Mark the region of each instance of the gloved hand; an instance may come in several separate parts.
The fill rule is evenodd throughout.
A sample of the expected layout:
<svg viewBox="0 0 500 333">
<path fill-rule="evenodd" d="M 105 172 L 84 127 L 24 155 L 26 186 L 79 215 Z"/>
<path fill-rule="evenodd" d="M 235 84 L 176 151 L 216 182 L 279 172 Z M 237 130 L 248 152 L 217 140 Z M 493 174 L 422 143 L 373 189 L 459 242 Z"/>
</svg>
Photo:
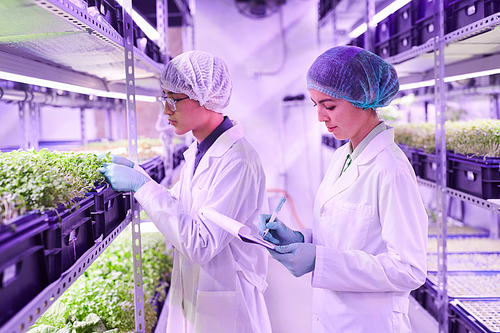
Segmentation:
<svg viewBox="0 0 500 333">
<path fill-rule="evenodd" d="M 316 246 L 310 243 L 295 243 L 287 245 L 281 246 L 276 246 L 274 251 L 268 250 L 272 257 L 284 265 L 294 276 L 299 277 L 315 269 L 316 250 Z"/>
<path fill-rule="evenodd" d="M 258 226 L 259 234 L 262 235 L 265 229 L 269 227 L 269 231 L 264 238 L 266 240 L 274 244 L 281 245 L 287 245 L 293 243 L 304 243 L 304 236 L 299 231 L 295 231 L 287 227 L 284 223 L 277 219 L 273 222 L 267 223 L 271 216 L 270 214 L 259 214 Z"/>
<path fill-rule="evenodd" d="M 132 168 L 123 165 L 115 164 L 111 164 L 105 163 L 98 171 L 103 174 L 110 184 L 112 188 L 116 191 L 132 191 L 136 192 L 145 184 L 151 180 L 150 178 L 138 171 Z"/>
<path fill-rule="evenodd" d="M 123 165 L 128 167 L 133 168 L 135 164 L 134 162 L 124 157 L 119 156 L 112 154 L 110 154 L 111 159 L 112 163 Z M 97 156 L 101 158 L 106 157 L 107 153 L 101 153 Z"/>
</svg>

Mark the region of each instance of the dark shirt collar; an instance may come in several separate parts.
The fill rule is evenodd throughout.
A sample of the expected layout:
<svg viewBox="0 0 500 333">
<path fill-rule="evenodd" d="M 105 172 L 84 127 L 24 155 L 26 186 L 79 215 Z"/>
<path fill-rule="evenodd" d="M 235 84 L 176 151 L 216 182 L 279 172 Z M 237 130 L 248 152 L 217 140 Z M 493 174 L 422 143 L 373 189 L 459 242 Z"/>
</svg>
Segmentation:
<svg viewBox="0 0 500 333">
<path fill-rule="evenodd" d="M 206 153 L 208 150 L 218 138 L 221 135 L 227 130 L 234 126 L 233 125 L 230 119 L 226 116 L 224 116 L 224 119 L 222 123 L 208 136 L 200 143 L 197 146 L 198 150 L 202 155 Z"/>
</svg>

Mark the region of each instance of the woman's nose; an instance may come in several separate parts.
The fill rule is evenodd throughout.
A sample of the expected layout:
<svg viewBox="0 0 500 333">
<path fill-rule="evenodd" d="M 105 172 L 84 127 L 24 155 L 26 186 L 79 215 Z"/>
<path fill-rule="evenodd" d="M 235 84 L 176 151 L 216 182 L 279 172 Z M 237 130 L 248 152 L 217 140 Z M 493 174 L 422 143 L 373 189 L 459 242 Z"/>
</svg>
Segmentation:
<svg viewBox="0 0 500 333">
<path fill-rule="evenodd" d="M 328 115 L 327 115 L 322 111 L 320 107 L 318 107 L 317 111 L 318 117 L 318 121 L 321 122 L 325 122 L 329 120 Z"/>
</svg>

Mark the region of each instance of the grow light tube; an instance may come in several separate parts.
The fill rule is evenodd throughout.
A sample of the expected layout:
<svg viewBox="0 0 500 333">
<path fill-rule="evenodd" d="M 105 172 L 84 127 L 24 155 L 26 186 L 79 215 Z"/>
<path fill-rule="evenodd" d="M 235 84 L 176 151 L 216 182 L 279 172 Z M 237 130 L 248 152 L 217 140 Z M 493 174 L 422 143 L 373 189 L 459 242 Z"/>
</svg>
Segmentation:
<svg viewBox="0 0 500 333">
<path fill-rule="evenodd" d="M 379 12 L 374 15 L 372 23 L 375 25 L 377 24 L 393 13 L 401 8 L 405 5 L 412 1 L 410 0 L 396 0 L 383 9 Z M 348 34 L 350 38 L 357 38 L 367 30 L 367 27 L 366 23 L 363 23 Z"/>
<path fill-rule="evenodd" d="M 160 33 L 151 25 L 140 15 L 133 9 L 132 10 L 132 19 L 141 29 L 147 36 L 149 38 L 154 41 L 158 41 L 160 37 Z M 123 0 L 116 0 L 119 4 L 123 7 Z"/>
<path fill-rule="evenodd" d="M 14 74 L 0 71 L 0 78 L 5 80 L 18 82 L 33 85 L 55 89 L 84 94 L 86 95 L 122 99 L 126 99 L 126 94 L 117 92 L 111 92 L 100 90 L 69 84 L 48 80 L 30 77 L 22 75 Z M 156 96 L 136 95 L 136 101 L 152 102 L 156 102 Z"/>
<path fill-rule="evenodd" d="M 500 68 L 488 70 L 470 73 L 445 77 L 443 82 L 450 82 L 479 77 L 497 74 L 500 74 Z M 407 84 L 401 84 L 399 91 L 414 89 L 423 87 L 432 86 L 435 84 L 434 79 L 430 80 L 419 82 Z"/>
</svg>

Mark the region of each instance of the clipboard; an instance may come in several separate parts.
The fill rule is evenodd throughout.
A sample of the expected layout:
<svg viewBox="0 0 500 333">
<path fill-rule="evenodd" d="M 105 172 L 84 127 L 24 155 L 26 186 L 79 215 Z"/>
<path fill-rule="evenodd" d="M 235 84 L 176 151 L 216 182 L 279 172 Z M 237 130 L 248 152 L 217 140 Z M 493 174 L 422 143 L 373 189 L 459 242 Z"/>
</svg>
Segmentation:
<svg viewBox="0 0 500 333">
<path fill-rule="evenodd" d="M 228 232 L 234 236 L 239 238 L 245 242 L 257 244 L 265 247 L 269 249 L 274 250 L 276 244 L 267 241 L 260 237 L 253 235 L 249 227 L 241 223 L 218 212 L 212 208 L 203 208 L 199 213 L 209 220 Z"/>
</svg>

